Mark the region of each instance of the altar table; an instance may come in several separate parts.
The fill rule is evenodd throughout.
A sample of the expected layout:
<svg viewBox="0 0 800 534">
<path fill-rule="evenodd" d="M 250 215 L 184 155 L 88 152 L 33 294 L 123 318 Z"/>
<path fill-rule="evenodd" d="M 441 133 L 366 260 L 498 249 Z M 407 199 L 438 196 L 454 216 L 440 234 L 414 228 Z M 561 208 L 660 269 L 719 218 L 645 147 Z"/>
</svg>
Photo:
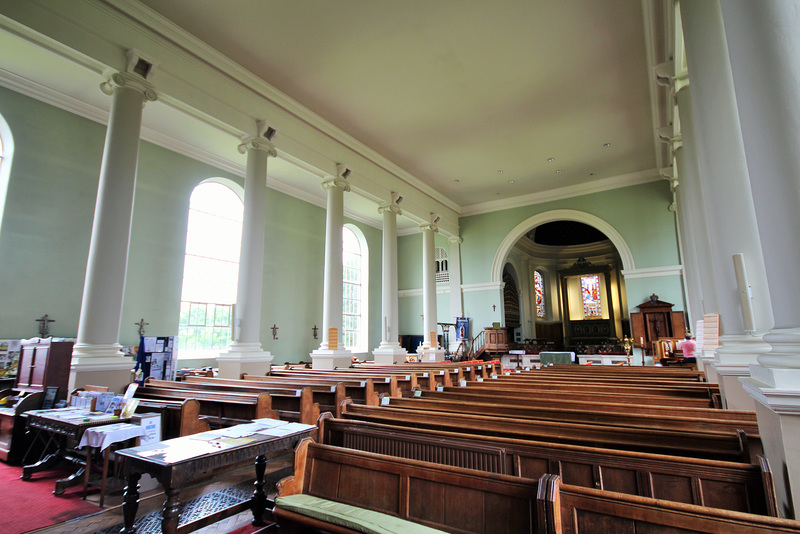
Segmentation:
<svg viewBox="0 0 800 534">
<path fill-rule="evenodd" d="M 254 517 L 253 525 L 261 525 L 267 504 L 264 476 L 268 459 L 292 451 L 299 441 L 308 436 L 316 426 L 269 419 L 258 419 L 253 422 L 120 450 L 116 453 L 127 481 L 123 502 L 124 534 L 135 533 L 134 525 L 139 499 L 138 483 L 142 474 L 149 474 L 160 482 L 167 497 L 162 514 L 162 531 L 166 534 L 181 534 L 210 524 L 228 516 L 250 509 Z M 256 480 L 253 496 L 249 501 L 235 505 L 206 517 L 179 527 L 180 492 L 189 485 L 218 476 L 221 472 L 230 470 L 254 460 Z"/>
<path fill-rule="evenodd" d="M 575 360 L 575 352 L 540 352 L 540 361 L 542 365 L 557 364 L 572 364 Z"/>
</svg>

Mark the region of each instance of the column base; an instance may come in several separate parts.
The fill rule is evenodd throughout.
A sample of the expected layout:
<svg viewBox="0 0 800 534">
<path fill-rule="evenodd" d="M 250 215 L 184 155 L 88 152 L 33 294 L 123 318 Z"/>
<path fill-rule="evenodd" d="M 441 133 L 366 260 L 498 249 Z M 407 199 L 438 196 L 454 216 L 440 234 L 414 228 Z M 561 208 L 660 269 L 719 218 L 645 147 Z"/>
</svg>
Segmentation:
<svg viewBox="0 0 800 534">
<path fill-rule="evenodd" d="M 338 368 L 350 368 L 352 365 L 352 359 L 353 355 L 350 351 L 341 349 L 337 350 L 318 349 L 309 354 L 312 360 L 312 369 L 331 370 Z"/>
<path fill-rule="evenodd" d="M 800 451 L 795 445 L 800 434 L 800 369 L 771 368 L 760 365 L 750 365 L 750 377 L 740 379 L 746 392 L 754 398 L 756 409 L 760 435 L 764 452 L 771 464 L 778 498 L 780 515 L 792 519 L 798 518 L 793 503 L 800 503 L 800 459 Z"/>
<path fill-rule="evenodd" d="M 399 345 L 399 343 L 383 343 L 373 351 L 374 361 L 377 364 L 383 364 L 381 365 L 404 363 L 406 362 L 407 351 Z"/>
<path fill-rule="evenodd" d="M 750 365 L 757 362 L 758 355 L 769 350 L 770 346 L 763 341 L 762 335 L 758 334 L 751 335 L 745 334 L 738 335 L 725 335 L 720 338 L 721 345 L 716 349 L 714 360 L 707 368 L 713 369 L 715 376 L 715 381 L 719 384 L 723 399 L 723 407 L 732 410 L 755 410 L 751 395 L 745 392 L 739 379 L 743 377 L 748 377 L 750 372 Z"/>
<path fill-rule="evenodd" d="M 435 362 L 444 361 L 445 357 L 445 351 L 440 348 L 419 348 L 417 352 L 420 362 Z"/>
<path fill-rule="evenodd" d="M 753 397 L 746 392 L 740 380 L 741 378 L 750 377 L 750 366 L 743 364 L 724 365 L 715 362 L 711 364 L 716 374 L 717 379 L 723 399 L 723 408 L 730 410 L 734 410 L 755 411 L 755 405 Z"/>
<path fill-rule="evenodd" d="M 217 358 L 218 374 L 220 378 L 236 379 L 240 379 L 243 374 L 259 375 L 264 376 L 269 374 L 271 363 L 274 357 L 270 352 L 261 350 L 260 343 L 251 344 L 233 343 L 227 352 L 221 352 Z"/>
<path fill-rule="evenodd" d="M 132 358 L 123 354 L 119 343 L 103 344 L 96 344 L 76 343 L 73 349 L 68 386 L 69 391 L 89 385 L 108 386 L 110 392 L 122 393 L 133 380 L 133 369 L 136 363 Z"/>
</svg>

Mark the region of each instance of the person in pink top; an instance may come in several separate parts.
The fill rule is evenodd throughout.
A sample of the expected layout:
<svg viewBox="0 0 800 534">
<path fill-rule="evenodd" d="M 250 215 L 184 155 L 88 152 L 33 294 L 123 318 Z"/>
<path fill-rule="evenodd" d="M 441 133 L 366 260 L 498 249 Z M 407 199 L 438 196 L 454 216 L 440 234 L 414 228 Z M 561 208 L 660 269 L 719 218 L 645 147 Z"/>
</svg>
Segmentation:
<svg viewBox="0 0 800 534">
<path fill-rule="evenodd" d="M 684 362 L 688 363 L 692 363 L 696 362 L 695 352 L 696 346 L 695 340 L 693 340 L 690 332 L 686 332 L 684 340 L 677 344 L 677 348 L 683 352 Z"/>
</svg>

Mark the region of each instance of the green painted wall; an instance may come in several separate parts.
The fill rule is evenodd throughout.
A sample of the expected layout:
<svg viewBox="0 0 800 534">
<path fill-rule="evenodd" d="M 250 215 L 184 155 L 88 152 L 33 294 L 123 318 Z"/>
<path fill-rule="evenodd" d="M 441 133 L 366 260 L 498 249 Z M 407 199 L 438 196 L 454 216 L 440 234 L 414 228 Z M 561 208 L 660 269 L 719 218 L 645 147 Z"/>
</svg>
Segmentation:
<svg viewBox="0 0 800 534">
<path fill-rule="evenodd" d="M 566 209 L 581 211 L 598 217 L 616 229 L 632 251 L 636 268 L 678 265 L 678 245 L 676 237 L 674 213 L 667 210 L 672 198 L 667 181 L 660 180 L 654 182 L 556 201 L 461 218 L 459 222 L 462 240 L 462 262 L 463 284 L 469 284 L 489 281 L 493 261 L 503 239 L 519 224 L 533 216 L 553 210 Z"/>
<path fill-rule="evenodd" d="M 504 239 L 519 225 L 532 217 L 549 211 L 566 209 L 584 212 L 602 219 L 617 231 L 630 249 L 637 269 L 678 265 L 679 259 L 674 214 L 668 210 L 672 197 L 668 183 L 662 180 L 644 184 L 550 202 L 460 218 L 462 282 L 466 286 L 490 282 L 493 261 Z M 664 300 L 675 303 L 675 310 L 685 309 L 680 276 L 662 276 L 635 279 L 625 282 L 629 307 L 632 311 L 654 291 Z M 500 320 L 502 299 L 498 289 L 480 289 L 463 292 L 464 314 L 472 319 L 473 332 Z M 400 238 L 398 247 L 400 252 L 399 280 L 401 289 L 421 289 L 421 236 L 413 235 Z M 400 298 L 401 334 L 416 333 L 404 329 L 414 324 L 414 316 L 421 314 L 421 298 Z M 439 321 L 449 321 L 449 301 L 439 307 Z"/>
<path fill-rule="evenodd" d="M 37 318 L 46 313 L 56 320 L 50 332 L 57 337 L 76 337 L 105 132 L 105 126 L 0 87 L 0 111 L 13 133 L 16 146 L 0 238 L 0 338 L 32 337 L 38 334 Z M 242 186 L 242 178 L 146 142 L 141 143 L 127 276 L 121 320 L 120 344 L 138 344 L 138 327 L 133 324 L 144 316 L 148 335 L 177 335 L 189 199 L 193 188 L 204 180 L 224 178 Z M 276 362 L 309 360 L 309 353 L 320 346 L 321 339 L 313 340 L 312 327 L 321 325 L 325 222 L 325 209 L 269 189 L 267 195 L 267 232 L 265 238 L 264 293 L 261 335 L 262 346 L 273 354 Z M 381 231 L 363 224 L 348 220 L 363 232 L 370 254 L 369 290 L 370 350 L 380 345 L 381 289 Z M 279 326 L 277 341 L 272 339 L 271 325 Z M 198 359 L 196 365 L 212 364 Z"/>
<path fill-rule="evenodd" d="M 137 345 L 139 340 L 137 323 L 142 317 L 151 324 L 145 328 L 148 335 L 177 335 L 189 205 L 189 199 L 194 188 L 204 180 L 226 178 L 243 187 L 243 179 L 147 142 L 141 142 L 140 148 L 124 300 L 121 320 L 120 343 L 124 345 Z"/>
<path fill-rule="evenodd" d="M 48 313 L 56 322 L 50 324 L 50 332 L 56 337 L 75 337 L 77 329 L 105 131 L 106 127 L 0 87 L 0 110 L 14 136 L 15 149 L 0 237 L 0 338 L 26 338 L 38 335 L 38 324 L 33 320 Z"/>
</svg>

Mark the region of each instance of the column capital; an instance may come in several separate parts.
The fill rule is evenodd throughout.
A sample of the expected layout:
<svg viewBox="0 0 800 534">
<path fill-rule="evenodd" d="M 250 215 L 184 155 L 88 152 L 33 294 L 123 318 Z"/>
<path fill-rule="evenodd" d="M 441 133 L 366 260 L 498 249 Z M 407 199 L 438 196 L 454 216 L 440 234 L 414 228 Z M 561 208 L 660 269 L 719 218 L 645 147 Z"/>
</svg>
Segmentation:
<svg viewBox="0 0 800 534">
<path fill-rule="evenodd" d="M 453 236 L 449 238 L 448 239 L 448 244 L 453 245 L 460 245 L 463 241 L 463 239 L 457 236 Z"/>
<path fill-rule="evenodd" d="M 419 228 L 420 232 L 431 231 L 434 233 L 438 233 L 438 226 L 433 223 L 429 222 L 427 223 L 423 223 L 419 225 Z"/>
<path fill-rule="evenodd" d="M 113 95 L 115 89 L 119 87 L 125 87 L 136 90 L 142 94 L 145 102 L 157 100 L 157 94 L 152 85 L 143 78 L 141 76 L 125 72 L 114 72 L 109 76 L 107 80 L 100 84 L 100 88 L 103 93 L 109 96 Z"/>
<path fill-rule="evenodd" d="M 275 147 L 271 142 L 264 138 L 251 136 L 245 136 L 241 138 L 242 143 L 238 147 L 238 151 L 244 155 L 249 150 L 258 150 L 266 152 L 268 156 L 275 157 L 278 155 Z"/>
<path fill-rule="evenodd" d="M 321 185 L 322 189 L 327 191 L 328 189 L 335 188 L 341 188 L 346 192 L 350 192 L 350 186 L 348 182 L 344 178 L 340 177 L 328 176 L 323 181 Z"/>
<path fill-rule="evenodd" d="M 402 215 L 402 211 L 397 203 L 391 202 L 387 202 L 379 205 L 378 210 L 379 213 L 382 214 L 387 211 L 393 213 L 397 215 Z"/>
</svg>

